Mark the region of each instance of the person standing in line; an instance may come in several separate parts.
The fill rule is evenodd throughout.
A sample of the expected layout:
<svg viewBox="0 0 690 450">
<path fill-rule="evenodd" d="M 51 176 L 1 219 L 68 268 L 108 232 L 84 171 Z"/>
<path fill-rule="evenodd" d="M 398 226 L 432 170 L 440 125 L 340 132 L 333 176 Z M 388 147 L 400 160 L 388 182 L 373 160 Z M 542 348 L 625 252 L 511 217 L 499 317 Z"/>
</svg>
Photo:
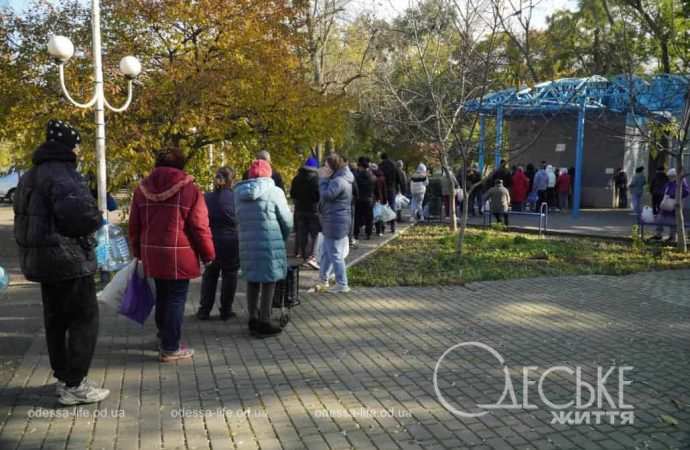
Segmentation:
<svg viewBox="0 0 690 450">
<path fill-rule="evenodd" d="M 429 183 L 426 166 L 422 163 L 420 163 L 410 181 L 410 191 L 412 196 L 410 209 L 412 218 L 414 220 L 418 220 L 422 222 L 425 220 L 423 206 L 426 190 Z"/>
<path fill-rule="evenodd" d="M 660 210 L 660 204 L 663 198 L 666 186 L 669 181 L 668 177 L 663 166 L 658 166 L 656 169 L 656 173 L 650 184 L 650 192 L 652 199 L 652 206 L 654 215 L 659 214 Z"/>
<path fill-rule="evenodd" d="M 352 184 L 351 213 L 350 226 L 348 234 L 348 241 L 351 248 L 358 248 L 358 240 L 354 237 L 355 210 L 356 204 L 359 199 L 359 195 L 360 195 L 357 182 L 353 182 Z M 354 163 L 350 163 L 346 158 L 343 158 L 343 162 L 347 165 L 350 170 L 350 173 L 354 175 L 356 171 L 356 166 Z"/>
<path fill-rule="evenodd" d="M 374 196 L 376 202 L 382 205 L 387 204 L 388 198 L 387 185 L 383 171 L 375 164 L 370 165 L 373 174 L 376 178 Z M 375 218 L 375 225 L 377 236 L 382 237 L 385 230 L 385 225 L 383 221 Z"/>
<path fill-rule="evenodd" d="M 21 177 L 15 192 L 14 211 L 14 232 L 21 269 L 27 280 L 40 283 L 46 339 L 50 364 L 56 381 L 56 392 L 62 405 L 72 405 L 98 402 L 109 396 L 110 390 L 100 388 L 86 378 L 92 361 L 98 335 L 99 316 L 94 275 L 97 270 L 94 233 L 102 226 L 103 220 L 94 199 L 81 175 L 76 170 L 80 134 L 68 123 L 52 119 L 47 125 L 46 142 L 36 149 L 32 157 L 32 168 Z"/>
<path fill-rule="evenodd" d="M 267 162 L 272 168 L 272 173 L 271 177 L 277 187 L 284 191 L 285 191 L 285 188 L 282 176 L 278 171 L 273 168 L 270 153 L 266 150 L 260 150 L 256 155 L 256 160 L 263 160 Z M 243 181 L 247 180 L 252 177 L 249 174 L 249 169 L 243 174 Z"/>
<path fill-rule="evenodd" d="M 501 223 L 501 219 L 503 219 L 503 223 L 508 227 L 508 214 L 511 200 L 509 191 L 503 186 L 503 181 L 497 178 L 495 186 L 490 189 L 489 190 L 486 195 L 490 205 L 491 212 L 496 219 L 497 223 Z"/>
<path fill-rule="evenodd" d="M 471 192 L 470 195 L 469 212 L 471 216 L 475 216 L 475 205 L 478 214 L 481 214 L 482 208 L 481 200 L 482 196 L 482 192 L 481 185 L 477 185 Z M 479 172 L 477 163 L 472 163 L 471 169 L 466 178 L 468 184 L 467 188 L 468 192 L 476 185 L 481 182 L 482 178 Z"/>
<path fill-rule="evenodd" d="M 547 192 L 546 196 L 549 209 L 557 209 L 556 188 L 555 190 L 557 178 L 555 170 L 551 164 L 546 167 L 547 181 Z"/>
<path fill-rule="evenodd" d="M 282 330 L 280 325 L 271 321 L 271 312 L 276 282 L 286 278 L 288 269 L 286 243 L 293 225 L 293 217 L 284 193 L 273 181 L 271 166 L 266 160 L 254 160 L 248 172 L 249 179 L 235 185 L 235 207 L 239 225 L 240 265 L 247 282 L 247 302 L 249 314 L 248 326 L 251 334 L 260 337 L 278 335 Z"/>
<path fill-rule="evenodd" d="M 646 183 L 646 178 L 644 174 L 644 166 L 636 167 L 635 173 L 629 186 L 631 194 L 633 210 L 638 217 L 640 217 L 642 210 L 642 198 L 644 191 L 644 187 Z"/>
<path fill-rule="evenodd" d="M 216 253 L 216 259 L 206 266 L 202 278 L 199 309 L 196 316 L 200 320 L 208 320 L 215 301 L 217 282 L 222 273 L 222 279 L 220 301 L 220 318 L 224 321 L 237 316 L 232 310 L 237 287 L 239 264 L 239 247 L 232 185 L 234 177 L 234 171 L 228 167 L 220 167 L 216 173 L 214 180 L 214 191 L 205 194 L 205 200 L 207 205 L 211 232 Z"/>
<path fill-rule="evenodd" d="M 345 259 L 348 243 L 348 232 L 351 226 L 352 193 L 354 178 L 348 166 L 340 156 L 334 153 L 327 158 L 326 165 L 319 171 L 320 183 L 320 207 L 323 233 L 322 254 L 319 290 L 327 290 L 332 293 L 346 293 L 350 291 L 348 283 Z M 335 274 L 336 285 L 329 289 L 329 278 L 332 270 Z"/>
<path fill-rule="evenodd" d="M 358 159 L 358 168 L 355 175 L 355 182 L 359 192 L 359 196 L 355 205 L 355 215 L 354 238 L 359 240 L 359 234 L 363 226 L 366 238 L 370 241 L 373 230 L 373 210 L 376 182 L 376 178 L 371 171 L 369 167 L 369 160 L 363 156 Z"/>
<path fill-rule="evenodd" d="M 559 209 L 564 210 L 568 209 L 569 205 L 569 199 L 571 188 L 571 179 L 567 169 L 562 168 L 558 176 L 556 188 L 558 196 L 558 205 Z"/>
<path fill-rule="evenodd" d="M 444 213 L 442 217 L 450 218 L 450 214 L 451 200 L 455 202 L 455 196 L 456 190 L 459 186 L 457 181 L 455 177 L 452 172 L 444 167 L 442 167 L 441 176 L 441 192 L 442 196 Z"/>
<path fill-rule="evenodd" d="M 672 245 L 675 242 L 677 233 L 676 224 L 676 212 L 675 207 L 680 200 L 682 208 L 682 203 L 689 193 L 688 183 L 685 179 L 677 180 L 677 173 L 675 168 L 670 168 L 666 174 L 669 180 L 666 184 L 660 206 L 660 213 L 657 217 L 657 221 L 656 234 L 649 240 L 662 240 L 663 230 L 665 226 L 669 226 L 669 236 L 665 242 Z M 681 198 L 679 201 L 676 197 L 677 182 L 682 182 L 681 191 Z M 672 207 L 665 207 L 665 203 L 670 201 Z"/>
<path fill-rule="evenodd" d="M 158 152 L 154 170 L 139 185 L 134 193 L 130 211 L 129 236 L 134 258 L 142 260 L 145 275 L 154 279 L 156 288 L 156 305 L 155 318 L 160 340 L 160 362 L 170 362 L 193 357 L 194 351 L 181 345 L 181 334 L 190 280 L 201 276 L 199 259 L 207 266 L 216 259 L 215 249 L 209 223 L 209 214 L 203 194 L 193 182 L 194 178 L 183 170 L 187 161 L 180 148 L 171 147 Z"/>
<path fill-rule="evenodd" d="M 395 199 L 398 193 L 404 192 L 404 186 L 402 186 L 402 180 L 403 176 L 397 165 L 389 159 L 387 153 L 382 153 L 379 168 L 383 173 L 385 179 L 387 196 L 386 202 L 393 211 L 396 211 Z M 390 227 L 390 232 L 395 233 L 396 220 L 389 221 Z"/>
<path fill-rule="evenodd" d="M 398 160 L 396 163 L 398 169 L 399 175 L 401 182 L 401 189 L 399 193 L 407 197 L 409 196 L 409 187 L 407 174 L 405 172 L 404 167 L 404 163 L 402 160 Z M 396 206 L 397 222 L 400 223 L 402 222 L 402 210 L 397 208 L 397 204 Z"/>
<path fill-rule="evenodd" d="M 524 174 L 524 170 L 522 166 L 519 166 L 512 177 L 511 190 L 510 188 L 513 211 L 524 211 L 524 205 L 527 199 L 527 195 L 529 191 L 529 178 Z"/>
<path fill-rule="evenodd" d="M 617 195 L 617 207 L 619 208 L 626 209 L 628 202 L 628 180 L 626 172 L 621 168 L 619 168 L 614 179 L 616 193 Z"/>
<path fill-rule="evenodd" d="M 538 196 L 538 202 L 537 200 L 536 210 L 539 211 L 543 203 L 547 203 L 547 192 L 549 181 L 549 177 L 546 171 L 546 163 L 542 161 L 542 166 L 540 170 L 535 174 L 533 184 L 533 192 L 536 192 Z"/>
<path fill-rule="evenodd" d="M 293 179 L 291 184 L 290 195 L 294 203 L 294 221 L 296 232 L 296 256 L 303 259 L 303 264 L 313 269 L 319 269 L 315 253 L 315 245 L 318 235 L 321 230 L 318 212 L 319 196 L 318 161 L 313 157 L 309 157 Z"/>
</svg>

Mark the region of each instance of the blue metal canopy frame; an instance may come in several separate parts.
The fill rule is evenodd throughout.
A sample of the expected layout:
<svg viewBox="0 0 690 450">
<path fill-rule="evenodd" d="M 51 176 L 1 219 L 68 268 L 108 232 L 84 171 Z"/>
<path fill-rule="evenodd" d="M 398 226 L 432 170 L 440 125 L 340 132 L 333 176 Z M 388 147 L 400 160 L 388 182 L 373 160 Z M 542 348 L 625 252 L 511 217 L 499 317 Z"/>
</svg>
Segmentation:
<svg viewBox="0 0 690 450">
<path fill-rule="evenodd" d="M 668 120 L 671 116 L 681 117 L 690 82 L 690 75 L 679 75 L 663 74 L 649 78 L 627 75 L 618 75 L 608 79 L 597 75 L 586 78 L 566 78 L 540 83 L 531 88 L 521 89 L 508 89 L 489 93 L 483 97 L 465 103 L 466 111 L 480 113 L 479 167 L 483 174 L 485 155 L 485 136 L 486 116 L 496 116 L 495 168 L 499 166 L 503 141 L 503 126 L 504 118 L 538 115 L 577 114 L 576 157 L 572 215 L 578 218 L 580 210 L 585 121 L 587 112 L 602 111 Z"/>
</svg>

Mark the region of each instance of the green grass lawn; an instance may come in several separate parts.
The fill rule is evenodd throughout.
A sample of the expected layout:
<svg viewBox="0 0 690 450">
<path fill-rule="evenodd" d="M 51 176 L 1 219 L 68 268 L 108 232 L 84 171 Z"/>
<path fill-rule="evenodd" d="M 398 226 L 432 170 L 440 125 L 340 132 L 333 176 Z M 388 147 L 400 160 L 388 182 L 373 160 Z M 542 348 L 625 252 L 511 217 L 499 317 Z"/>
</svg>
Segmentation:
<svg viewBox="0 0 690 450">
<path fill-rule="evenodd" d="M 632 244 L 607 242 L 593 239 L 552 237 L 542 238 L 537 236 L 492 230 L 467 229 L 464 256 L 460 257 L 455 252 L 456 235 L 449 232 L 446 226 L 415 226 L 377 251 L 363 262 L 349 269 L 350 284 L 362 286 L 425 286 L 461 284 L 478 281 L 585 274 L 623 275 L 635 272 L 668 269 L 690 268 L 690 254 L 683 254 L 670 247 L 646 246 L 640 243 Z"/>
</svg>

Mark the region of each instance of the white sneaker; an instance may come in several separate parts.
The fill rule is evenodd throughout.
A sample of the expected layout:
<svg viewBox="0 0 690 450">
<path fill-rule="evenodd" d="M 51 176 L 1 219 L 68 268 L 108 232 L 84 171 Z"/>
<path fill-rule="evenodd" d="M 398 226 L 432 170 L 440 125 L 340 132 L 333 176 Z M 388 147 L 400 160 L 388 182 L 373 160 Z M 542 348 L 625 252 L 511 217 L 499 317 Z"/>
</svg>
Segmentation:
<svg viewBox="0 0 690 450">
<path fill-rule="evenodd" d="M 56 395 L 59 397 L 62 396 L 66 389 L 66 383 L 60 380 L 57 380 L 57 382 L 55 384 Z"/>
<path fill-rule="evenodd" d="M 85 379 L 84 379 L 80 385 L 76 387 L 66 387 L 59 399 L 59 402 L 63 405 L 70 406 L 79 404 L 96 403 L 106 399 L 111 392 L 107 389 L 97 387 L 92 383 Z"/>
<path fill-rule="evenodd" d="M 337 284 L 336 285 L 329 289 L 328 292 L 336 294 L 341 293 L 347 293 L 351 291 L 351 287 L 350 289 L 349 286 L 344 286 Z"/>
</svg>

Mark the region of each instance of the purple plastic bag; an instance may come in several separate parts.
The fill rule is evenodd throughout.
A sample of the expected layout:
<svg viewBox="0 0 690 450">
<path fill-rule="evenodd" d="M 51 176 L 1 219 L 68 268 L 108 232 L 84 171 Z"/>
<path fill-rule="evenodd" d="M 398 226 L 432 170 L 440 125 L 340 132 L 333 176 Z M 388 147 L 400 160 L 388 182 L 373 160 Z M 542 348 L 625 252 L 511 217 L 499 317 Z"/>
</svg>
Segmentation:
<svg viewBox="0 0 690 450">
<path fill-rule="evenodd" d="M 138 269 L 138 262 L 137 267 L 133 270 L 126 289 L 123 300 L 120 306 L 119 313 L 140 324 L 143 325 L 150 314 L 155 304 L 155 299 L 145 277 L 140 275 Z"/>
</svg>

